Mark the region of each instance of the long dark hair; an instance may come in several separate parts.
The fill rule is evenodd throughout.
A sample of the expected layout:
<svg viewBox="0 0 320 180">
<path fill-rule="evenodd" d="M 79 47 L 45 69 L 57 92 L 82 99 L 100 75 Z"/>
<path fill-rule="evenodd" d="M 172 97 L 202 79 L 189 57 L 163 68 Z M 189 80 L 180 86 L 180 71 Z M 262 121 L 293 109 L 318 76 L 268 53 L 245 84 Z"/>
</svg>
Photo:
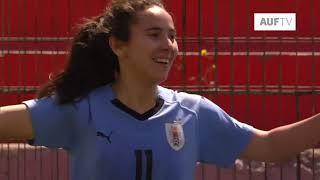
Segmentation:
<svg viewBox="0 0 320 180">
<path fill-rule="evenodd" d="M 84 23 L 79 26 L 79 30 L 74 37 L 72 43 L 68 59 L 68 62 L 64 70 L 52 78 L 38 90 L 36 98 L 40 98 L 56 94 L 58 95 L 59 103 L 62 104 L 72 102 L 77 98 L 81 98 L 97 87 L 111 83 L 115 80 L 116 73 L 120 71 L 118 59 L 116 55 L 109 46 L 108 40 L 110 36 L 112 36 L 122 41 L 127 42 L 130 38 L 130 26 L 135 23 L 136 13 L 154 5 L 164 8 L 161 0 L 114 0 L 111 3 L 101 15 L 88 19 Z"/>
</svg>

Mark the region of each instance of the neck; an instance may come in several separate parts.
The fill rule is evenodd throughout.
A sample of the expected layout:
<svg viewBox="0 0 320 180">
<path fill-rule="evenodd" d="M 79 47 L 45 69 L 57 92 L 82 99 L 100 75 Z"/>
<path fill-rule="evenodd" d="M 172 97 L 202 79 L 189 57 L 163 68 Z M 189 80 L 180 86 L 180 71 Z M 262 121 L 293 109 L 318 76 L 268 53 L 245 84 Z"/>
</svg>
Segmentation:
<svg viewBox="0 0 320 180">
<path fill-rule="evenodd" d="M 142 114 L 150 109 L 155 106 L 156 100 L 158 94 L 157 85 L 152 85 L 144 83 L 140 81 L 126 80 L 120 78 L 122 77 L 119 77 L 112 85 L 113 92 L 115 93 L 116 98 L 122 102 L 124 104 L 137 112 Z"/>
</svg>

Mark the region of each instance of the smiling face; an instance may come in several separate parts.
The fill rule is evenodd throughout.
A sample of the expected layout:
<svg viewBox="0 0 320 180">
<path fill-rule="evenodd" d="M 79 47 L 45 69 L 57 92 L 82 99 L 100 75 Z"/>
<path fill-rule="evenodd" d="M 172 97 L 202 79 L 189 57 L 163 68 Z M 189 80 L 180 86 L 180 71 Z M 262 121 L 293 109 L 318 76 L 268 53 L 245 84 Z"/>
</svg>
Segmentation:
<svg viewBox="0 0 320 180">
<path fill-rule="evenodd" d="M 142 11 L 138 12 L 134 22 L 130 28 L 130 38 L 128 42 L 125 42 L 122 48 L 123 52 L 119 56 L 120 70 L 121 76 L 133 78 L 143 81 L 149 82 L 153 84 L 158 84 L 165 80 L 166 80 L 169 71 L 178 51 L 178 46 L 176 40 L 176 32 L 172 18 L 166 10 L 158 6 L 153 6 Z"/>
</svg>

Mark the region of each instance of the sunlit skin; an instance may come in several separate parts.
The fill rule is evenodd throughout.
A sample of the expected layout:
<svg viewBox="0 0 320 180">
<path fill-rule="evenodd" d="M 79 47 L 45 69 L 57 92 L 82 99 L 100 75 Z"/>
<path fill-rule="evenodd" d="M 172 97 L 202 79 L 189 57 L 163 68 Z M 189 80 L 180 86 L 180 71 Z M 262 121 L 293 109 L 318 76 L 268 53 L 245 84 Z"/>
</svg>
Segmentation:
<svg viewBox="0 0 320 180">
<path fill-rule="evenodd" d="M 143 112 L 149 108 L 152 107 L 155 102 L 156 90 L 157 85 L 166 80 L 170 69 L 175 58 L 178 52 L 178 46 L 176 40 L 176 32 L 172 18 L 168 12 L 162 8 L 157 6 L 153 6 L 137 13 L 136 21 L 130 26 L 130 38 L 128 42 L 120 42 L 117 40 L 113 40 L 113 49 L 118 56 L 120 67 L 120 72 L 113 86 L 113 88 L 117 95 L 117 98 L 133 108 L 136 107 L 136 110 Z M 156 62 L 160 59 L 169 61 L 166 63 Z M 141 107 L 145 105 L 145 108 Z"/>
</svg>

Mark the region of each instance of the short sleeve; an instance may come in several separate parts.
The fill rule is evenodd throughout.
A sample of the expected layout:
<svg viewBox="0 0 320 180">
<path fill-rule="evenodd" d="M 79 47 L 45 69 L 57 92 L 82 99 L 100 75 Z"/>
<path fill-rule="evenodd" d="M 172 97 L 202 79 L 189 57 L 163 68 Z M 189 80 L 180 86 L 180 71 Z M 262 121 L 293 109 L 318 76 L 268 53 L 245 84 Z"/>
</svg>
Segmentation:
<svg viewBox="0 0 320 180">
<path fill-rule="evenodd" d="M 232 165 L 242 152 L 250 141 L 252 133 L 252 127 L 238 121 L 231 117 L 219 107 L 215 104 L 206 98 L 202 97 L 200 101 L 198 116 L 199 120 L 199 130 L 198 128 L 199 136 L 199 161 L 201 162 L 215 164 L 224 167 L 228 167 Z"/>
<path fill-rule="evenodd" d="M 71 104 L 59 105 L 56 97 L 54 96 L 39 99 L 35 99 L 21 102 L 26 105 L 31 115 L 32 125 L 34 133 L 34 139 L 29 141 L 31 145 L 45 146 L 53 148 L 63 148 L 67 149 L 71 147 L 74 139 L 74 119 L 73 121 L 74 113 L 74 108 Z"/>
</svg>

